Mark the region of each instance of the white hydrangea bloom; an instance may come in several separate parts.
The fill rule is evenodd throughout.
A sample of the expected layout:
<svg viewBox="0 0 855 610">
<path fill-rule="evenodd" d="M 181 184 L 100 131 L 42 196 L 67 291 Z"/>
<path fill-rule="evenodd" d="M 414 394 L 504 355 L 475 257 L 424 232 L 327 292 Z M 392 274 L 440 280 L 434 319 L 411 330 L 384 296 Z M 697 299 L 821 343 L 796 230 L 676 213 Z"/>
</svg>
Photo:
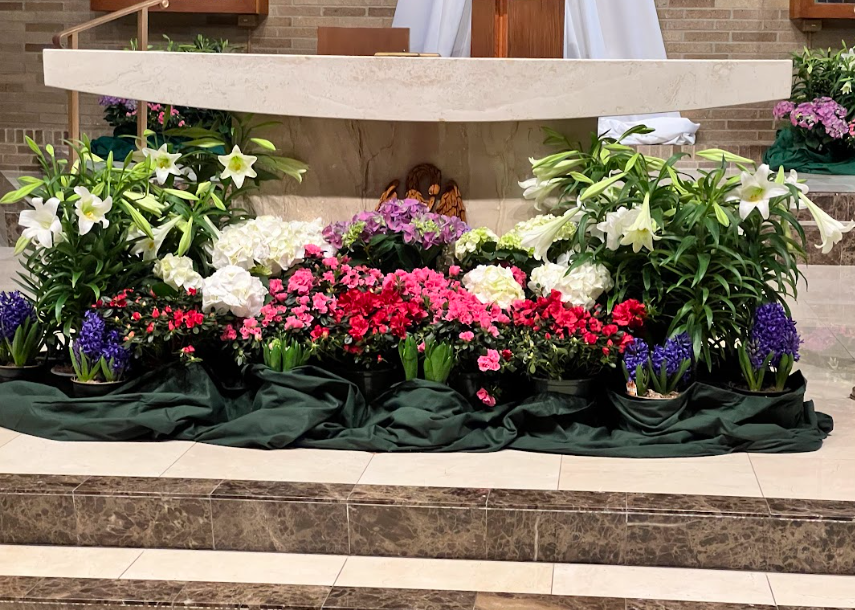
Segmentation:
<svg viewBox="0 0 855 610">
<path fill-rule="evenodd" d="M 462 282 L 465 288 L 479 299 L 482 303 L 495 303 L 504 309 L 509 307 L 513 302 L 525 298 L 523 289 L 514 277 L 511 269 L 492 265 L 480 265 L 465 275 Z"/>
<path fill-rule="evenodd" d="M 324 240 L 322 232 L 324 227 L 322 220 L 307 221 L 286 221 L 275 216 L 268 215 L 227 227 L 223 230 L 212 251 L 212 265 L 218 269 L 231 265 L 238 266 L 248 270 L 260 265 L 275 275 L 299 262 L 305 255 L 305 247 L 310 244 L 318 247 L 327 255 L 332 255 L 336 250 Z"/>
<path fill-rule="evenodd" d="M 255 221 L 252 220 L 228 226 L 222 230 L 219 237 L 213 246 L 212 259 L 212 264 L 217 270 L 230 266 L 237 266 L 249 270 L 256 265 L 256 261 L 260 259 L 264 260 L 268 259 L 269 249 Z"/>
<path fill-rule="evenodd" d="M 182 256 L 176 256 L 172 254 L 168 254 L 156 262 L 153 270 L 155 275 L 161 279 L 168 285 L 177 290 L 182 289 L 186 290 L 192 288 L 197 290 L 201 290 L 204 281 L 201 275 L 195 271 L 192 259 Z"/>
<path fill-rule="evenodd" d="M 568 272 L 568 264 L 546 263 L 532 271 L 528 287 L 535 295 L 548 296 L 552 290 L 558 290 L 562 295 L 562 302 L 591 309 L 602 294 L 613 288 L 614 282 L 609 272 L 603 265 L 587 262 Z"/>
<path fill-rule="evenodd" d="M 259 278 L 253 276 L 246 270 L 237 266 L 231 265 L 218 270 L 210 277 L 204 280 L 202 285 L 203 303 L 203 311 L 207 312 L 213 310 L 220 314 L 229 312 L 238 317 L 245 318 L 258 316 L 264 304 L 264 299 L 268 292 Z"/>
</svg>

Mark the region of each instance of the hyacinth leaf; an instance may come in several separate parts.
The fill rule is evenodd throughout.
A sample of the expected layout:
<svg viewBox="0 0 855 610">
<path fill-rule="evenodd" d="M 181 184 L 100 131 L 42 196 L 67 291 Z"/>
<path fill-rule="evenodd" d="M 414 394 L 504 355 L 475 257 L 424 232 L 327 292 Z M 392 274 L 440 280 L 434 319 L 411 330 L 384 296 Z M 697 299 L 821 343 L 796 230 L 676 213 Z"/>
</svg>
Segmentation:
<svg viewBox="0 0 855 610">
<path fill-rule="evenodd" d="M 738 356 L 741 370 L 745 381 L 750 391 L 756 391 L 756 386 L 755 373 L 744 345 L 740 345 L 738 349 Z"/>
<path fill-rule="evenodd" d="M 418 349 L 415 340 L 412 336 L 408 336 L 406 340 L 399 342 L 398 347 L 398 352 L 405 374 L 405 378 L 408 382 L 418 377 Z"/>
<path fill-rule="evenodd" d="M 425 362 L 425 379 L 438 383 L 445 384 L 450 374 L 454 364 L 453 350 L 450 345 L 442 343 L 443 344 L 433 344 L 426 348 L 425 353 L 426 357 Z"/>
<path fill-rule="evenodd" d="M 790 354 L 784 354 L 782 356 L 776 372 L 776 391 L 783 391 L 791 373 L 794 363 L 794 357 Z"/>
<path fill-rule="evenodd" d="M 265 365 L 275 371 L 281 371 L 282 354 L 281 341 L 278 339 L 274 339 L 269 343 L 265 344 L 263 350 L 263 356 Z"/>
<path fill-rule="evenodd" d="M 648 386 L 643 367 L 640 362 L 636 367 L 636 374 L 635 378 L 636 390 L 638 396 L 645 396 L 648 390 Z"/>
</svg>

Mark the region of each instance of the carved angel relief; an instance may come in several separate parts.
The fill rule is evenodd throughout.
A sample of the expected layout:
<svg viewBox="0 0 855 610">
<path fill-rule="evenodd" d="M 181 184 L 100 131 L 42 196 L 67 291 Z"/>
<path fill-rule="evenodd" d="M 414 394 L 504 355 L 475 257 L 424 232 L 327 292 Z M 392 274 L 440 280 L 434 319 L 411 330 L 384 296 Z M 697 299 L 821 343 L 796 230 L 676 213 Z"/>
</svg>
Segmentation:
<svg viewBox="0 0 855 610">
<path fill-rule="evenodd" d="M 388 200 L 396 198 L 409 198 L 418 200 L 428 206 L 431 212 L 449 216 L 456 216 L 466 223 L 466 210 L 457 184 L 451 180 L 446 183 L 444 190 L 440 193 L 442 178 L 440 170 L 431 164 L 420 164 L 411 170 L 406 179 L 406 190 L 403 197 L 399 196 L 398 191 L 401 181 L 395 180 L 389 184 L 381 196 L 378 207 Z M 423 187 L 426 183 L 427 187 L 427 195 L 425 197 Z"/>
</svg>

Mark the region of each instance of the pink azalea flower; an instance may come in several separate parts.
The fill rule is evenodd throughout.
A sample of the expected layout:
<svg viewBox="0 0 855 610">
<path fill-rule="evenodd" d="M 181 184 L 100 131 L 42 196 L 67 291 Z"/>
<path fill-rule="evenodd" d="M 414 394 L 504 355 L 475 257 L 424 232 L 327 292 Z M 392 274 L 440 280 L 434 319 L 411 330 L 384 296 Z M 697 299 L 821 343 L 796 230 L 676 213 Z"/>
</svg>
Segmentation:
<svg viewBox="0 0 855 610">
<path fill-rule="evenodd" d="M 496 404 L 496 400 L 486 389 L 482 387 L 477 391 L 476 395 L 483 404 L 489 407 L 494 407 Z"/>
<path fill-rule="evenodd" d="M 471 331 L 464 331 L 459 334 L 459 338 L 463 341 L 468 342 L 472 341 L 474 338 L 474 333 Z"/>
<path fill-rule="evenodd" d="M 477 361 L 479 368 L 482 372 L 493 371 L 498 371 L 500 367 L 500 355 L 498 351 L 493 349 L 487 350 L 487 355 L 479 357 Z"/>
</svg>

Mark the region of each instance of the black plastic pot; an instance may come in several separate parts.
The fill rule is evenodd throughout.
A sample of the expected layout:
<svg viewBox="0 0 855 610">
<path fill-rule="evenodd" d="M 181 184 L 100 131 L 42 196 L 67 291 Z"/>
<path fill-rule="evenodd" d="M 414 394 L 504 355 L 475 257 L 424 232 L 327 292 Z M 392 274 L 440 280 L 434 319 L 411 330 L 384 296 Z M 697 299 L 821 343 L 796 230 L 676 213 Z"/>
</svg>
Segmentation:
<svg viewBox="0 0 855 610">
<path fill-rule="evenodd" d="M 13 381 L 18 381 L 41 382 L 44 374 L 44 364 L 38 364 L 20 367 L 11 365 L 5 366 L 0 366 L 0 382 Z"/>
<path fill-rule="evenodd" d="M 80 382 L 75 379 L 71 379 L 74 396 L 78 398 L 84 398 L 101 397 L 109 394 L 123 385 L 126 381 L 104 382 L 98 382 L 88 383 Z"/>
<path fill-rule="evenodd" d="M 72 380 L 75 374 L 70 365 L 56 364 L 50 368 L 50 373 L 48 377 L 48 384 L 58 389 L 68 396 L 73 395 L 73 387 Z"/>
<path fill-rule="evenodd" d="M 382 368 L 384 369 L 368 370 L 340 369 L 334 372 L 357 386 L 368 404 L 394 385 L 402 380 L 402 376 L 398 370 L 394 368 Z"/>
<path fill-rule="evenodd" d="M 564 395 L 582 397 L 592 397 L 596 390 L 596 384 L 594 379 L 590 378 L 567 380 L 554 380 L 542 378 L 531 378 L 532 390 L 535 394 L 551 392 Z"/>
<path fill-rule="evenodd" d="M 453 373 L 449 381 L 448 385 L 460 394 L 471 403 L 476 404 L 481 404 L 481 400 L 477 396 L 477 392 L 485 385 L 486 381 L 485 376 L 480 373 Z"/>
</svg>

